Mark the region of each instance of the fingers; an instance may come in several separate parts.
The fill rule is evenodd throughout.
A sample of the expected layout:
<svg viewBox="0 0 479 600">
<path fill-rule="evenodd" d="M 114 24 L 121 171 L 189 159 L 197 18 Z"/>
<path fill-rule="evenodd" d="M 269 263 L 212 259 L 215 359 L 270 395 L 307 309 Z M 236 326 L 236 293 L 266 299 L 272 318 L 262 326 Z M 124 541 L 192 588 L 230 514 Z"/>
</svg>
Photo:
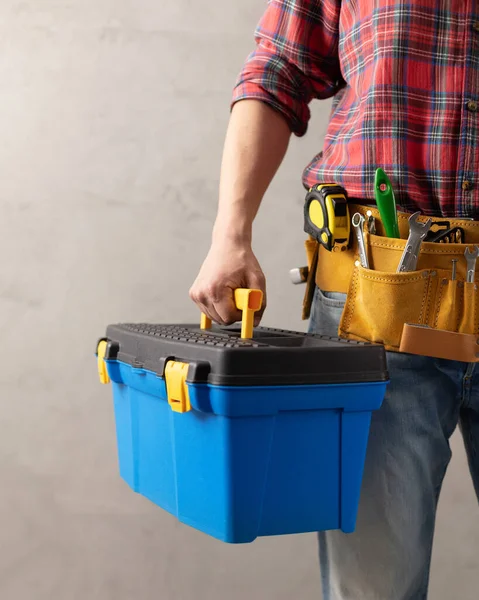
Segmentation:
<svg viewBox="0 0 479 600">
<path fill-rule="evenodd" d="M 190 291 L 190 297 L 199 307 L 202 312 L 215 322 L 221 325 L 228 325 L 241 320 L 241 314 L 235 306 L 234 297 L 234 291 L 231 287 L 223 285 L 207 286 L 199 282 L 194 285 Z"/>
<path fill-rule="evenodd" d="M 255 325 L 259 325 L 266 306 L 266 285 L 264 275 L 255 257 L 250 248 L 242 248 L 232 247 L 228 246 L 213 247 L 203 265 L 197 278 L 189 292 L 190 297 L 205 315 L 213 321 L 221 325 L 229 325 L 241 320 L 242 315 L 235 305 L 234 293 L 236 289 L 241 288 L 260 289 L 263 293 L 263 302 L 261 310 L 255 314 Z"/>
<path fill-rule="evenodd" d="M 202 313 L 203 313 L 212 321 L 216 323 L 222 324 L 221 318 L 216 311 L 214 307 L 215 306 L 198 303 L 197 303 Z"/>
<path fill-rule="evenodd" d="M 229 325 L 241 320 L 241 312 L 236 307 L 234 299 L 234 289 L 227 287 L 221 291 L 219 290 L 212 301 L 214 307 L 221 319 L 221 323 L 225 325 Z"/>
<path fill-rule="evenodd" d="M 207 293 L 205 293 L 201 285 L 195 282 L 195 283 L 190 290 L 189 294 L 191 299 L 196 303 L 199 308 L 208 318 L 217 323 L 222 324 L 222 317 L 218 313 L 215 308 L 215 307 Z"/>
<path fill-rule="evenodd" d="M 211 288 L 205 290 L 201 285 L 194 285 L 190 291 L 190 297 L 198 306 L 203 313 L 215 322 L 221 325 L 229 325 L 242 320 L 242 312 L 237 309 L 234 299 L 234 288 L 227 286 L 219 287 L 215 289 Z M 266 296 L 264 290 L 265 286 L 264 281 L 264 276 L 257 278 L 252 278 L 252 284 L 246 287 L 263 290 L 263 302 L 261 310 L 255 313 L 255 326 L 259 325 L 266 306 Z"/>
</svg>

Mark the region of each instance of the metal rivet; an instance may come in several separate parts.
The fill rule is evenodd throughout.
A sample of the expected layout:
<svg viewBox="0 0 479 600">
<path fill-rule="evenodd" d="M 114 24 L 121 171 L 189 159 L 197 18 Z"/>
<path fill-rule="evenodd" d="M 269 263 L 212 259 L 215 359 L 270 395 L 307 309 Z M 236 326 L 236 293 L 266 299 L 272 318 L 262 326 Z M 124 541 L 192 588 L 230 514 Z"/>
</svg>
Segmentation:
<svg viewBox="0 0 479 600">
<path fill-rule="evenodd" d="M 472 190 L 473 186 L 472 182 L 468 180 L 464 180 L 462 184 L 462 190 L 464 191 L 468 191 Z"/>
<path fill-rule="evenodd" d="M 441 280 L 442 285 L 446 285 L 448 282 L 448 280 L 444 278 L 443 277 L 442 282 Z"/>
<path fill-rule="evenodd" d="M 437 274 L 437 272 L 435 271 L 431 271 L 431 277 L 435 277 Z"/>
</svg>

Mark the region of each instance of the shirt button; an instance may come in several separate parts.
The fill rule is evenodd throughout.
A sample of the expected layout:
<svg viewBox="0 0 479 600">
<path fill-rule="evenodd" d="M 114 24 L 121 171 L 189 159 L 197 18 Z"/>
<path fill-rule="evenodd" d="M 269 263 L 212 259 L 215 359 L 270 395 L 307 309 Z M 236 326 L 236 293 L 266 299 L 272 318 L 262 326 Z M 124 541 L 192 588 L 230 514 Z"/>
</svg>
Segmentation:
<svg viewBox="0 0 479 600">
<path fill-rule="evenodd" d="M 469 110 L 471 112 L 477 112 L 478 108 L 478 103 L 475 101 L 471 100 L 467 102 L 467 110 Z"/>
<path fill-rule="evenodd" d="M 474 31 L 478 32 L 479 34 L 479 21 L 475 21 L 473 24 L 473 27 Z"/>
<path fill-rule="evenodd" d="M 472 190 L 473 186 L 472 182 L 469 180 L 464 180 L 462 184 L 462 190 L 464 191 L 468 191 Z"/>
</svg>

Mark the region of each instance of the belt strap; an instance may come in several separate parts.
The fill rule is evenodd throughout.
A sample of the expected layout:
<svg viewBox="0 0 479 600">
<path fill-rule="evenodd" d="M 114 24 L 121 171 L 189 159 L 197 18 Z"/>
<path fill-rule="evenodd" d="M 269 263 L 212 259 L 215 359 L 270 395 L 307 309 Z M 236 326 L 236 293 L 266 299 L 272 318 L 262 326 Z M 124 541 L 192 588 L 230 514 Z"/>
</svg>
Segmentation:
<svg viewBox="0 0 479 600">
<path fill-rule="evenodd" d="M 322 291 L 347 293 L 350 284 L 354 263 L 358 258 L 357 240 L 353 234 L 349 249 L 342 252 L 339 248 L 329 252 L 322 246 L 319 247 L 315 279 L 316 284 Z M 385 238 L 385 233 L 377 208 L 354 204 L 349 204 L 350 214 L 357 212 L 365 216 L 369 210 L 376 219 L 377 236 L 368 236 L 369 248 L 371 256 L 371 266 L 374 270 L 395 272 L 404 248 L 404 243 L 399 244 L 390 238 Z M 424 243 L 418 264 L 418 268 L 430 268 L 447 269 L 451 267 L 451 259 L 458 258 L 458 275 L 465 276 L 464 244 L 452 244 Z M 479 222 L 445 217 L 431 217 L 435 221 L 447 220 L 451 223 L 451 227 L 463 227 L 467 244 L 474 244 L 479 243 Z M 399 230 L 401 239 L 407 239 L 409 232 L 409 225 L 408 220 L 411 214 L 399 212 L 398 217 Z M 418 220 L 424 222 L 431 218 L 426 216 L 420 216 Z"/>
</svg>

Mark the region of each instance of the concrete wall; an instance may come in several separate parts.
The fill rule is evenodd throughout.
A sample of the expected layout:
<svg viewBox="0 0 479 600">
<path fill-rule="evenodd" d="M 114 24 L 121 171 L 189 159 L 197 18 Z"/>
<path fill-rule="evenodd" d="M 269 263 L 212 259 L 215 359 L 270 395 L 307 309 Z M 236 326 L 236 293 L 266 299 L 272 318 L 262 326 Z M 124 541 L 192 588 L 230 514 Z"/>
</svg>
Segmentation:
<svg viewBox="0 0 479 600">
<path fill-rule="evenodd" d="M 248 547 L 227 547 L 183 526 L 128 489 L 118 476 L 110 389 L 98 385 L 93 354 L 95 343 L 108 323 L 120 320 L 185 321 L 199 318 L 186 293 L 207 250 L 215 210 L 220 156 L 232 85 L 243 60 L 252 47 L 252 32 L 265 1 L 237 0 L 227 3 L 214 2 L 131 0 L 2 0 L 0 7 L 0 356 L 0 520 L 0 599 L 5 600 L 129 600 L 133 598 L 170 600 L 217 599 L 283 600 L 320 598 L 314 535 L 260 541 Z M 267 196 L 256 226 L 256 249 L 268 277 L 270 302 L 265 324 L 304 328 L 299 316 L 302 290 L 289 284 L 288 268 L 303 263 L 300 173 L 305 163 L 319 148 L 330 107 L 326 103 L 315 106 L 312 129 L 306 139 L 293 143 L 287 160 Z M 476 508 L 459 440 L 454 441 L 457 454 L 441 505 L 432 577 L 432 599 L 476 598 L 479 535 Z"/>
</svg>

